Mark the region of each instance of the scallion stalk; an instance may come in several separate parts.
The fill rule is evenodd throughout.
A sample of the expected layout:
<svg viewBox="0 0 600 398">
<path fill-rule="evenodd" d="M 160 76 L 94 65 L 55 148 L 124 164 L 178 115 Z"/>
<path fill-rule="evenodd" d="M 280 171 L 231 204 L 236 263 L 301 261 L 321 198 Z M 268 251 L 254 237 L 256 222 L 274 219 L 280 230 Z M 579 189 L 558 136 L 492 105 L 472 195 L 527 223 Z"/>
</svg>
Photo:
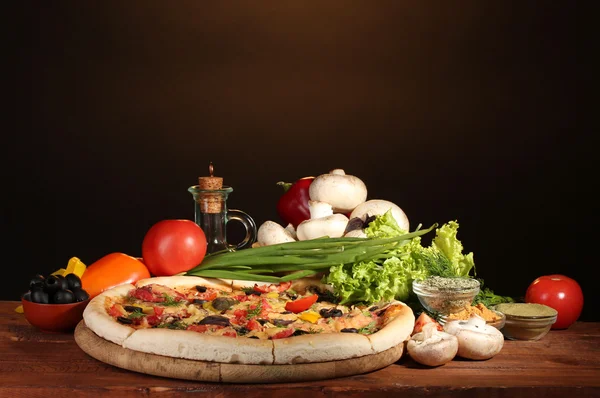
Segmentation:
<svg viewBox="0 0 600 398">
<path fill-rule="evenodd" d="M 387 258 L 386 252 L 406 243 L 412 238 L 423 235 L 436 228 L 437 223 L 425 230 L 419 230 L 396 237 L 390 238 L 321 238 L 303 241 L 290 242 L 238 251 L 229 251 L 217 253 L 207 256 L 200 265 L 188 271 L 186 275 L 258 281 L 274 283 L 291 280 L 327 271 L 332 266 Z M 264 273 L 271 274 L 280 272 L 293 272 L 285 276 L 261 275 Z"/>
</svg>

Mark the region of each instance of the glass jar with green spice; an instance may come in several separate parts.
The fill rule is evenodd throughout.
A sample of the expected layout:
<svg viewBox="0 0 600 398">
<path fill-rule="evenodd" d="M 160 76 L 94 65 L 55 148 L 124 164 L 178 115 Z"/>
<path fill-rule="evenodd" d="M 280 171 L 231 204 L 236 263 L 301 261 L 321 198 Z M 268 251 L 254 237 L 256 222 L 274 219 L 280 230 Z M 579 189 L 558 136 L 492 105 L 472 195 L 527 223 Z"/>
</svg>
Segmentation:
<svg viewBox="0 0 600 398">
<path fill-rule="evenodd" d="M 412 285 L 414 291 L 423 307 L 429 311 L 445 315 L 459 311 L 466 306 L 471 305 L 475 297 L 480 292 L 480 284 L 478 280 L 470 278 L 452 277 L 454 278 L 436 276 L 432 276 L 422 280 L 415 280 Z"/>
</svg>

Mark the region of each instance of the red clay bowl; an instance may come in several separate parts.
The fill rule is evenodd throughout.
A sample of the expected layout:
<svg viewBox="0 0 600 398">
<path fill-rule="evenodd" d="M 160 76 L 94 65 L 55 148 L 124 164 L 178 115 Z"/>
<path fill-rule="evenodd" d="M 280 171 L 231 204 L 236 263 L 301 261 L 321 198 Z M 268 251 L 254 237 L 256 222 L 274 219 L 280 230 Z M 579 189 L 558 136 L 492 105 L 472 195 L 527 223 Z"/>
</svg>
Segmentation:
<svg viewBox="0 0 600 398">
<path fill-rule="evenodd" d="M 25 317 L 30 324 L 46 332 L 63 332 L 72 331 L 83 318 L 83 311 L 91 299 L 80 302 L 65 304 L 42 304 L 29 301 L 22 298 L 22 303 Z"/>
</svg>

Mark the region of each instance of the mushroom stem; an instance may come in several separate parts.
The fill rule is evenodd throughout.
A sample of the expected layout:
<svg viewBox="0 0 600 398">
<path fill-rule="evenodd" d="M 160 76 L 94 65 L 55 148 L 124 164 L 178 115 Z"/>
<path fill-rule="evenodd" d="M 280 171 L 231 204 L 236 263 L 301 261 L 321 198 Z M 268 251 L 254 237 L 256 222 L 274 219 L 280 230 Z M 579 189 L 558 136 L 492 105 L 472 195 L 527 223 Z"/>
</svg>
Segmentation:
<svg viewBox="0 0 600 398">
<path fill-rule="evenodd" d="M 310 200 L 308 204 L 311 219 L 316 219 L 333 215 L 333 210 L 331 205 L 324 202 L 314 201 Z"/>
</svg>

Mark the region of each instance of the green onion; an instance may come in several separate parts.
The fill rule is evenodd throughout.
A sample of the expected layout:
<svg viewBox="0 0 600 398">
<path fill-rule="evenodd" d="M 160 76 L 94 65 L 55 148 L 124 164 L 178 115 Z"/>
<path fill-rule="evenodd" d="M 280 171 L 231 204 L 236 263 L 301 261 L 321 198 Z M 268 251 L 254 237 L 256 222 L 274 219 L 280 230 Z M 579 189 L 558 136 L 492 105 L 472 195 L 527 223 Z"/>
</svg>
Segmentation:
<svg viewBox="0 0 600 398">
<path fill-rule="evenodd" d="M 382 259 L 389 257 L 386 253 L 400 245 L 407 243 L 410 239 L 426 234 L 436 228 L 438 224 L 434 224 L 430 228 L 416 231 L 392 238 L 331 238 L 325 237 L 311 240 L 291 242 L 237 251 L 223 251 L 206 256 L 201 264 L 187 272 L 186 275 L 257 281 L 275 283 L 287 281 L 326 272 L 331 266 Z M 284 276 L 276 276 L 271 274 L 281 272 L 293 272 Z"/>
</svg>

